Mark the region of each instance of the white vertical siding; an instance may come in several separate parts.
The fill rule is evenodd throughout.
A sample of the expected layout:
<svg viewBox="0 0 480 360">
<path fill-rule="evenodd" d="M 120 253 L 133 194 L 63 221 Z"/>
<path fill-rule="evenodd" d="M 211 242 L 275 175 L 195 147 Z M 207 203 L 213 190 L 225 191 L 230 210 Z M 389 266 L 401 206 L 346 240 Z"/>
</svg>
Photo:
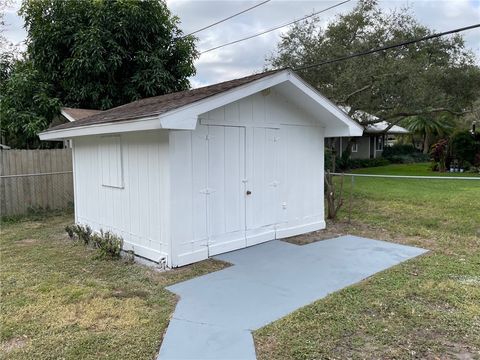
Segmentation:
<svg viewBox="0 0 480 360">
<path fill-rule="evenodd" d="M 207 203 L 206 194 L 207 188 L 208 154 L 207 138 L 208 132 L 207 128 L 199 126 L 195 131 L 170 131 L 170 142 L 171 188 L 171 214 L 172 257 L 173 265 L 177 266 L 208 258 L 206 213 Z"/>
<path fill-rule="evenodd" d="M 242 126 L 246 128 L 246 165 L 248 182 L 247 187 L 256 187 L 257 204 L 249 211 L 249 202 L 253 202 L 254 197 L 247 199 L 247 227 L 252 229 L 251 233 L 267 231 L 268 222 L 275 222 L 275 238 L 282 238 L 325 227 L 324 216 L 324 197 L 323 193 L 324 181 L 324 128 L 319 123 L 291 101 L 280 94 L 273 88 L 266 92 L 261 92 L 202 115 L 200 122 L 204 124 Z M 274 180 L 279 182 L 277 189 L 269 186 Z M 273 211 L 266 208 L 272 208 L 267 204 L 275 204 Z M 273 137 L 277 138 L 276 142 L 271 141 Z M 265 188 L 260 188 L 260 184 L 264 184 Z M 257 243 L 253 241 L 248 244 Z"/>
<path fill-rule="evenodd" d="M 166 255 L 170 266 L 179 266 L 204 259 L 212 255 L 269 240 L 298 234 L 324 227 L 323 178 L 324 130 L 310 116 L 272 89 L 243 99 L 202 115 L 195 131 L 181 130 L 140 132 L 121 134 L 106 151 L 102 151 L 102 136 L 88 136 L 75 139 L 74 148 L 76 219 L 79 223 L 89 224 L 96 230 L 111 230 L 125 239 L 125 249 L 133 249 L 137 254 L 156 261 Z M 246 190 L 253 193 L 246 196 Z"/>
<path fill-rule="evenodd" d="M 97 231 L 101 229 L 113 231 L 124 239 L 124 248 L 128 250 L 132 249 L 139 255 L 156 261 L 169 254 L 170 237 L 169 232 L 169 198 L 168 131 L 155 131 L 124 134 L 117 137 L 120 141 L 106 151 L 102 151 L 105 139 L 100 136 L 80 137 L 74 140 L 75 182 L 76 222 L 87 224 Z M 103 185 L 107 181 L 114 185 L 123 185 L 116 187 Z M 121 168 L 114 164 L 121 158 Z M 118 184 L 118 178 L 123 178 L 123 184 Z M 124 175 L 118 173 L 120 168 Z"/>
<path fill-rule="evenodd" d="M 290 236 L 325 227 L 323 208 L 323 142 L 324 130 L 309 116 L 275 91 L 256 94 L 202 115 L 196 129 L 192 131 L 170 131 L 170 138 L 172 243 L 173 250 L 172 263 L 176 266 L 204 259 L 212 255 L 273 239 Z M 252 194 L 246 196 L 246 190 L 250 190 Z"/>
<path fill-rule="evenodd" d="M 282 222 L 277 225 L 276 237 L 281 238 L 319 229 L 325 227 L 324 218 L 324 197 L 323 192 L 324 182 L 324 149 L 323 129 L 318 127 L 286 126 L 283 130 L 284 171 L 285 179 L 281 189 L 282 201 L 285 205 Z"/>
</svg>

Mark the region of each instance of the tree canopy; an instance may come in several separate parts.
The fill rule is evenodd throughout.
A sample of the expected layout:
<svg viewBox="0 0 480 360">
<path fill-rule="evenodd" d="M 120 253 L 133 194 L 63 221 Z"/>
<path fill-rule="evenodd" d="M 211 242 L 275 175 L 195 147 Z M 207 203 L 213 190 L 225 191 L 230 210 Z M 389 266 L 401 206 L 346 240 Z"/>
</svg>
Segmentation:
<svg viewBox="0 0 480 360">
<path fill-rule="evenodd" d="M 104 110 L 142 98 L 160 95 L 189 88 L 189 77 L 195 74 L 194 61 L 197 55 L 194 36 L 184 36 L 179 27 L 179 19 L 171 14 L 164 1 L 107 0 L 66 1 L 62 0 L 24 0 L 20 12 L 24 19 L 27 32 L 27 52 L 21 60 L 13 60 L 2 68 L 9 74 L 1 85 L 1 102 L 2 130 L 8 138 L 24 139 L 24 146 L 34 146 L 38 144 L 37 133 L 45 129 L 59 110 L 60 105 Z"/>
<path fill-rule="evenodd" d="M 443 113 L 463 114 L 480 95 L 480 71 L 475 62 L 475 57 L 465 46 L 463 38 L 458 35 L 431 40 L 300 71 L 300 76 L 338 104 L 348 107 L 351 116 L 359 110 L 377 116 L 379 120 L 361 121 L 366 123 L 386 120 L 394 124 L 409 116 L 430 115 Z M 339 16 L 325 27 L 320 26 L 320 19 L 314 18 L 296 24 L 281 40 L 277 48 L 277 52 L 267 59 L 267 66 L 274 68 L 289 67 L 296 68 L 363 51 L 430 35 L 433 31 L 417 22 L 407 9 L 386 12 L 380 9 L 375 0 L 362 0 L 351 12 Z"/>
</svg>

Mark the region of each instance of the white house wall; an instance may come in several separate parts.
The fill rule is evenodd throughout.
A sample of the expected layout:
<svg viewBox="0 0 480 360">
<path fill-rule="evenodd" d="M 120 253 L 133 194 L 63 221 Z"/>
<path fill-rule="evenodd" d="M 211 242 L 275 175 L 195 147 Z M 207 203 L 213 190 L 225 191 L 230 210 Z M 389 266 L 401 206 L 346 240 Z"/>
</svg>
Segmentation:
<svg viewBox="0 0 480 360">
<path fill-rule="evenodd" d="M 168 131 L 159 131 L 139 132 L 117 135 L 120 141 L 123 187 L 106 186 L 105 182 L 113 176 L 119 176 L 116 172 L 112 176 L 109 168 L 110 177 L 105 175 L 106 170 L 101 168 L 110 162 L 113 163 L 118 155 L 113 147 L 107 153 L 101 149 L 107 138 L 96 136 L 79 137 L 74 139 L 75 209 L 76 223 L 87 224 L 95 230 L 109 230 L 124 238 L 124 250 L 133 250 L 137 254 L 156 261 L 169 254 L 169 202 Z"/>
<path fill-rule="evenodd" d="M 270 89 L 201 115 L 195 131 L 170 130 L 171 202 L 172 265 L 178 266 L 204 259 L 216 253 L 227 251 L 269 240 L 291 236 L 325 227 L 324 217 L 323 184 L 324 128 L 283 96 Z M 246 195 L 246 190 L 251 191 L 251 195 Z"/>
</svg>

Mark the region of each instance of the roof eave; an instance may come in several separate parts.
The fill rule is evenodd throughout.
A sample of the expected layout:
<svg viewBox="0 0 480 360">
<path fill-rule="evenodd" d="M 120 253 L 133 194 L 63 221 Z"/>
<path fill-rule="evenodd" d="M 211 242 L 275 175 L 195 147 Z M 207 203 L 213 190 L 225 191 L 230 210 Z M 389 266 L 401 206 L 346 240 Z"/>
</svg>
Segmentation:
<svg viewBox="0 0 480 360">
<path fill-rule="evenodd" d="M 119 121 L 114 121 L 106 123 L 90 125 L 54 130 L 48 130 L 39 134 L 41 140 L 59 140 L 73 137 L 100 134 L 125 132 L 145 130 L 165 129 L 194 130 L 196 127 L 197 119 L 200 114 L 204 113 L 260 91 L 264 89 L 278 84 L 287 80 L 287 74 L 288 70 L 284 70 L 254 81 L 192 103 L 178 108 L 157 116 L 151 117 L 143 117 L 131 120 Z"/>
<path fill-rule="evenodd" d="M 106 123 L 46 131 L 39 134 L 41 140 L 56 140 L 80 136 L 100 134 L 128 132 L 144 130 L 171 129 L 194 130 L 196 126 L 199 115 L 256 93 L 284 82 L 289 81 L 299 88 L 305 95 L 310 97 L 334 116 L 335 121 L 325 128 L 325 136 L 361 136 L 363 132 L 363 127 L 347 115 L 338 107 L 290 70 L 286 69 L 262 78 L 192 103 L 157 116 L 144 117 L 133 120 L 117 121 Z"/>
</svg>

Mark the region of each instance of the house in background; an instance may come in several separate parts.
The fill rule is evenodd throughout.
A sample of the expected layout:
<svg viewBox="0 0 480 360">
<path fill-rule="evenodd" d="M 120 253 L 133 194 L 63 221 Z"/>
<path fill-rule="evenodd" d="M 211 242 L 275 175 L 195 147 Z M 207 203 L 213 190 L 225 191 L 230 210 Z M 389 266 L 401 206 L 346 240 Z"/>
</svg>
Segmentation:
<svg viewBox="0 0 480 360">
<path fill-rule="evenodd" d="M 380 122 L 364 126 L 363 136 L 352 138 L 351 159 L 371 159 L 381 157 L 385 146 L 391 146 L 395 144 L 399 135 L 406 135 L 411 133 L 406 129 L 397 125 L 389 126 L 392 125 L 385 121 Z M 336 137 L 338 138 L 329 138 L 325 139 L 325 145 L 329 148 L 334 148 L 339 157 L 347 147 L 350 138 Z M 365 119 L 367 120 L 374 120 L 379 119 L 372 115 L 357 111 L 352 117 L 360 123 Z M 339 107 L 347 113 L 348 113 L 348 108 Z"/>
<path fill-rule="evenodd" d="M 41 140 L 59 140 L 72 139 L 74 179 L 75 222 L 91 226 L 95 230 L 110 230 L 124 239 L 124 250 L 133 250 L 136 255 L 174 267 L 196 262 L 216 254 L 324 228 L 324 137 L 362 136 L 363 128 L 327 99 L 306 83 L 291 70 L 276 70 L 201 88 L 140 100 L 55 127 L 40 134 Z"/>
<path fill-rule="evenodd" d="M 101 112 L 101 110 L 97 110 L 87 109 L 76 108 L 62 107 L 61 110 L 61 115 L 60 119 L 66 119 L 61 121 L 61 122 L 56 124 L 52 123 L 51 126 L 52 127 L 68 122 L 72 122 L 97 114 Z M 63 141 L 64 148 L 71 148 L 72 146 L 71 141 L 67 139 Z"/>
<path fill-rule="evenodd" d="M 59 115 L 54 117 L 50 124 L 49 128 L 53 128 L 57 126 L 82 119 L 86 117 L 94 115 L 103 111 L 99 110 L 85 109 L 78 108 L 62 107 Z M 66 139 L 61 142 L 63 142 L 63 148 L 72 148 L 71 141 Z"/>
</svg>

